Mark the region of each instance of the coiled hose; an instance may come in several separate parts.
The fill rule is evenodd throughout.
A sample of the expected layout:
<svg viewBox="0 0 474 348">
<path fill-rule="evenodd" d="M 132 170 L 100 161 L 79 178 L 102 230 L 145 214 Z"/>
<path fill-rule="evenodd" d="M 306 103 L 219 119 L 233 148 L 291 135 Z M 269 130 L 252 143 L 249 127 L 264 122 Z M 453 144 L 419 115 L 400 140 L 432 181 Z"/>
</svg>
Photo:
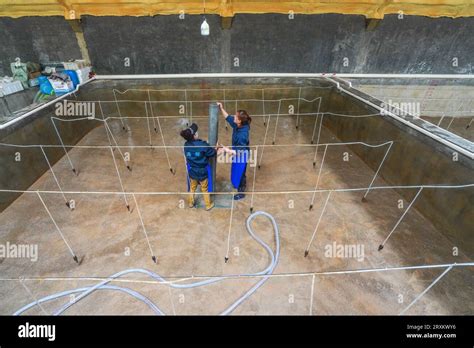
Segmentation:
<svg viewBox="0 0 474 348">
<path fill-rule="evenodd" d="M 277 265 L 279 258 L 280 248 L 279 231 L 277 223 L 271 214 L 261 211 L 257 211 L 250 215 L 246 221 L 246 228 L 251 237 L 265 249 L 270 257 L 271 261 L 265 269 L 256 273 L 233 275 L 229 275 L 225 277 L 218 277 L 187 284 L 180 284 L 168 283 L 172 288 L 187 289 L 207 285 L 221 281 L 230 277 L 246 276 L 246 277 L 267 275 L 260 279 L 257 283 L 225 310 L 220 315 L 227 315 L 231 313 L 265 283 Z M 157 315 L 165 315 L 150 299 L 131 289 L 116 286 L 106 285 L 110 282 L 127 274 L 136 273 L 140 273 L 145 274 L 161 282 L 167 282 L 159 274 L 143 269 L 129 269 L 114 274 L 107 279 L 93 286 L 85 287 L 53 294 L 33 302 L 17 310 L 13 315 L 19 315 L 31 308 L 41 303 L 50 301 L 76 293 L 81 293 L 75 300 L 67 303 L 54 312 L 54 315 L 59 315 L 73 305 L 92 293 L 97 290 L 109 290 L 120 291 L 130 295 L 144 303 L 154 311 Z M 271 221 L 274 233 L 275 241 L 275 252 L 261 239 L 255 234 L 251 226 L 251 222 L 258 216 L 265 216 Z"/>
</svg>

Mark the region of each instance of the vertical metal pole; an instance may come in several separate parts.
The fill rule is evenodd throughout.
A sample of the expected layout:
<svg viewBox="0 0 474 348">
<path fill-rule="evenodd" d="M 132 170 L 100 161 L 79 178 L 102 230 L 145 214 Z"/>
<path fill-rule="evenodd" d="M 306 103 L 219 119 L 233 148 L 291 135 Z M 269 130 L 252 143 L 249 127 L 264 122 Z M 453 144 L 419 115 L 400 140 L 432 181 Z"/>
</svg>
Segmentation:
<svg viewBox="0 0 474 348">
<path fill-rule="evenodd" d="M 217 143 L 218 135 L 218 117 L 219 109 L 217 103 L 209 103 L 209 113 L 208 130 L 209 134 L 208 135 L 208 141 L 211 147 L 215 147 Z M 215 188 L 216 168 L 216 156 L 210 159 L 211 168 L 212 182 Z"/>
</svg>

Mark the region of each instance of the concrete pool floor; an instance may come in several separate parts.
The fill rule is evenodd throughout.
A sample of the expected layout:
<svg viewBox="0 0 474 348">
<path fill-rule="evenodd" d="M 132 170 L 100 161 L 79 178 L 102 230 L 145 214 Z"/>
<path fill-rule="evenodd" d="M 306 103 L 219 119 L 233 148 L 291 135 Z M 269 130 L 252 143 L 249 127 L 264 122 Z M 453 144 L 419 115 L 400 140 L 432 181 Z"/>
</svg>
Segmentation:
<svg viewBox="0 0 474 348">
<path fill-rule="evenodd" d="M 27 192 L 0 214 L 0 243 L 38 244 L 39 257 L 36 263 L 26 259 L 1 258 L 0 314 L 8 315 L 34 300 L 54 293 L 97 283 L 96 277 L 105 277 L 129 268 L 145 268 L 172 280 L 191 277 L 254 273 L 264 269 L 270 261 L 267 254 L 246 232 L 245 221 L 249 214 L 251 195 L 235 203 L 231 219 L 231 209 L 225 205 L 208 212 L 198 209 L 181 208 L 185 194 L 135 195 L 157 264 L 153 263 L 133 198 L 128 196 L 132 211 L 128 212 L 121 194 L 67 194 L 67 198 L 76 200 L 76 210 L 69 211 L 60 194 L 43 193 L 42 197 L 65 237 L 81 261 L 81 265 L 76 264 L 36 194 Z M 308 209 L 312 193 L 254 194 L 253 211 L 262 210 L 274 215 L 280 229 L 281 255 L 273 276 L 232 314 L 287 314 L 291 315 L 366 314 L 398 314 L 443 272 L 444 268 L 312 276 L 299 273 L 471 262 L 465 254 L 453 255 L 453 244 L 416 210 L 411 209 L 381 251 L 376 250 L 404 211 L 398 207 L 401 196 L 392 189 L 370 191 L 367 204 L 361 202 L 362 192 L 333 192 L 307 257 L 304 253 L 323 208 L 327 193 L 317 193 L 312 211 Z M 250 288 L 261 278 L 236 278 L 193 289 L 174 289 L 142 275 L 132 275 L 110 283 L 133 289 L 146 296 L 167 314 L 219 314 Z M 314 147 L 302 146 L 265 147 L 261 169 L 256 171 L 255 191 L 306 191 L 314 189 L 323 151 L 319 149 L 317 166 L 313 168 Z M 127 170 L 116 149 L 115 155 L 125 190 L 129 192 L 182 192 L 187 189 L 181 148 L 168 148 L 168 154 L 176 175 L 170 174 L 163 149 L 136 148 L 130 150 L 132 170 Z M 64 156 L 53 168 L 64 191 L 121 191 L 110 149 L 74 148 L 68 153 L 80 173 L 74 176 Z M 454 268 L 409 309 L 406 314 L 474 314 L 474 274 L 471 267 Z M 326 189 L 367 187 L 375 173 L 347 146 L 329 146 L 327 152 L 318 187 Z M 65 314 L 154 314 L 144 304 L 122 293 L 98 290 L 67 310 Z M 301 126 L 296 130 L 294 117 L 279 118 L 276 144 L 309 144 L 314 122 L 313 116 L 301 117 Z M 110 121 L 110 127 L 120 145 L 148 145 L 148 133 L 146 119 L 127 119 L 129 131 L 124 133 L 118 120 Z M 334 243 L 341 245 L 364 246 L 364 259 L 328 257 L 324 250 Z M 166 145 L 183 145 L 178 133 L 182 127 L 183 119 L 161 118 Z M 108 145 L 104 127 L 100 125 L 83 138 L 78 145 Z M 262 217 L 253 223 L 255 233 L 274 246 L 271 224 Z M 51 172 L 46 172 L 29 190 L 57 191 L 57 187 Z M 265 129 L 262 118 L 255 117 L 252 124 L 251 145 L 263 144 Z M 69 299 L 63 298 L 34 307 L 27 314 L 51 314 Z M 217 180 L 223 188 L 229 186 L 229 164 L 218 164 Z M 219 126 L 219 142 L 230 143 L 230 130 L 226 131 L 222 119 Z M 338 143 L 338 139 L 323 127 L 320 143 Z M 196 118 L 202 139 L 207 137 L 207 118 Z M 266 144 L 271 144 L 275 122 L 274 118 L 270 122 Z M 380 161 L 387 147 L 371 149 Z M 249 191 L 252 187 L 254 167 L 247 170 Z M 153 145 L 162 145 L 160 135 L 152 131 Z M 375 186 L 388 185 L 380 178 L 376 178 Z M 229 240 L 229 261 L 224 263 Z M 343 161 L 346 151 L 350 161 Z M 404 200 L 404 209 L 410 204 Z"/>
</svg>

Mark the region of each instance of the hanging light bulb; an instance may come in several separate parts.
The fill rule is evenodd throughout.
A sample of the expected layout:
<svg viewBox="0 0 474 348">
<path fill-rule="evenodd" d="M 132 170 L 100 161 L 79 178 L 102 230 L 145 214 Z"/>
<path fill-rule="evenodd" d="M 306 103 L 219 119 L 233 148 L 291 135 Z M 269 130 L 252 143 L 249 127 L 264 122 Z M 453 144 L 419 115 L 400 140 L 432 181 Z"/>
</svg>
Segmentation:
<svg viewBox="0 0 474 348">
<path fill-rule="evenodd" d="M 204 19 L 201 25 L 201 35 L 204 36 L 209 36 L 210 30 L 210 29 L 205 17 L 205 0 L 203 0 L 203 11 Z"/>
<path fill-rule="evenodd" d="M 204 20 L 201 25 L 201 35 L 204 36 L 208 36 L 210 32 L 210 29 L 208 24 L 205 18 L 204 19 Z"/>
</svg>

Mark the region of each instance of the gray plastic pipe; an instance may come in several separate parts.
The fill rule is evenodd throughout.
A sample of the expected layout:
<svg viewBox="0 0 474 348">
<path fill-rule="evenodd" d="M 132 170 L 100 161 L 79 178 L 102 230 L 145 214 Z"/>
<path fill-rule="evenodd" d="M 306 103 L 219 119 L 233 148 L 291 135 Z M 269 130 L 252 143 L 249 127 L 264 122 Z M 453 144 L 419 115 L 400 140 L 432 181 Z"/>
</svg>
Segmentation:
<svg viewBox="0 0 474 348">
<path fill-rule="evenodd" d="M 209 106 L 208 134 L 208 141 L 210 146 L 216 146 L 218 138 L 219 108 L 217 103 L 210 103 Z M 216 174 L 216 156 L 210 158 L 211 172 L 212 178 L 212 182 L 214 186 L 214 190 L 215 192 Z"/>
</svg>

